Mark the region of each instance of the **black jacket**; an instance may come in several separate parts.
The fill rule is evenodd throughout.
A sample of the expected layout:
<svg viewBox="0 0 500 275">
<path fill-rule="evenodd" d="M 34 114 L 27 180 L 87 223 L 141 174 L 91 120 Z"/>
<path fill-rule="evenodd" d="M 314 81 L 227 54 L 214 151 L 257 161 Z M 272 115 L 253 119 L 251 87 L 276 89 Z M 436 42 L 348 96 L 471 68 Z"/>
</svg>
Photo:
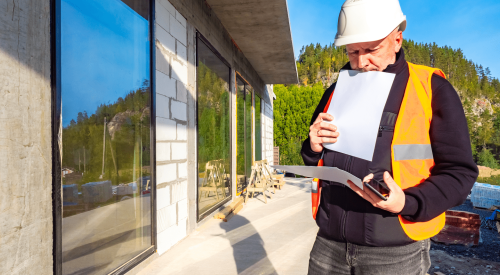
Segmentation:
<svg viewBox="0 0 500 275">
<path fill-rule="evenodd" d="M 417 186 L 404 190 L 406 197 L 405 206 L 400 214 L 407 220 L 417 222 L 430 220 L 452 207 L 462 204 L 469 193 L 478 175 L 478 169 L 473 160 L 467 124 L 462 105 L 456 92 L 450 83 L 442 77 L 435 75 L 431 78 L 433 118 L 430 127 L 430 136 L 435 165 L 426 181 Z M 320 228 L 318 235 L 328 239 L 368 246 L 398 246 L 414 242 L 404 233 L 396 214 L 374 207 L 343 184 L 323 181 L 320 205 L 316 220 Z M 338 168 L 349 172 L 362 179 L 370 173 L 374 173 L 376 180 L 383 181 L 382 176 L 385 170 L 392 173 L 391 162 L 391 145 L 394 127 L 409 77 L 409 69 L 402 49 L 397 55 L 396 64 L 389 65 L 384 72 L 395 73 L 396 75 L 383 112 L 372 162 L 327 149 L 324 150 L 324 165 Z M 301 152 L 305 165 L 316 166 L 322 154 L 311 151 L 309 138 L 304 141 Z M 323 112 L 329 98 L 335 87 L 335 83 L 325 91 L 325 92 L 311 119 L 311 124 L 315 121 L 319 113 Z M 349 62 L 343 69 L 351 69 Z"/>
</svg>

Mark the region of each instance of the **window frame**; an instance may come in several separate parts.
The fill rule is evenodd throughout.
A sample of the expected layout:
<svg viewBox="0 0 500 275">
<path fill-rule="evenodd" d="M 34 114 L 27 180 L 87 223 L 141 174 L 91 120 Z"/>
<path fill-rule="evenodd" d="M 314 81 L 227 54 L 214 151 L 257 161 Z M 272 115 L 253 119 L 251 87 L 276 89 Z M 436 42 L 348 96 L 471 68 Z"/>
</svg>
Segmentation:
<svg viewBox="0 0 500 275">
<path fill-rule="evenodd" d="M 196 145 L 196 161 L 195 168 L 196 174 L 195 178 L 196 186 L 196 221 L 197 223 L 203 220 L 219 208 L 232 199 L 234 185 L 233 182 L 233 173 L 232 169 L 233 161 L 233 151 L 231 145 L 233 141 L 232 132 L 233 112 L 232 114 L 233 95 L 233 89 L 231 83 L 232 68 L 227 61 L 197 29 L 196 32 L 196 40 L 195 44 L 196 58 L 195 63 L 196 61 L 196 89 L 195 102 L 196 100 L 195 109 L 195 123 Z M 198 123 L 199 119 L 198 112 L 198 87 L 199 89 L 197 74 L 198 74 L 199 58 L 199 41 L 201 41 L 222 63 L 228 67 L 229 73 L 229 79 L 227 79 L 228 83 L 230 96 L 229 99 L 229 148 L 230 186 L 231 188 L 228 196 L 211 207 L 207 210 L 200 214 L 198 202 L 199 193 L 198 182 L 199 161 L 198 138 Z"/>
<path fill-rule="evenodd" d="M 52 203 L 53 247 L 52 251 L 53 255 L 53 274 L 58 275 L 62 275 L 62 177 L 61 173 L 62 165 L 61 161 L 62 123 L 61 69 L 61 0 L 50 0 L 50 40 L 51 86 L 51 98 L 52 162 Z M 156 81 L 155 76 L 156 64 L 155 62 L 156 58 L 155 31 L 155 0 L 145 0 L 149 2 L 150 7 L 149 14 L 149 34 L 148 38 L 150 43 L 150 85 L 151 97 L 150 108 L 151 112 L 150 127 L 150 143 L 151 183 L 151 245 L 136 256 L 107 274 L 113 275 L 126 273 L 152 255 L 156 252 L 157 246 L 157 231 L 156 222 L 157 218 L 156 203 L 156 92 Z"/>
<path fill-rule="evenodd" d="M 251 148 L 250 153 L 251 156 L 250 167 L 252 167 L 255 160 L 255 134 L 254 136 L 255 130 L 255 97 L 257 94 L 254 89 L 252 85 L 244 78 L 240 72 L 235 71 L 235 75 L 236 103 L 237 104 L 238 91 L 237 88 L 238 84 L 238 80 L 242 82 L 244 86 L 244 100 L 245 104 L 247 95 L 246 93 L 249 86 L 250 94 L 251 108 L 250 112 L 250 116 L 251 120 L 250 127 L 251 127 L 250 132 L 251 141 L 250 144 Z M 238 193 L 238 181 L 236 181 L 236 195 L 239 196 L 245 191 L 248 186 L 247 184 L 244 188 L 243 187 L 240 193 Z M 238 147 L 238 129 L 236 124 L 236 151 Z M 244 120 L 246 117 L 246 105 L 245 105 L 244 108 Z M 238 108 L 236 106 L 235 110 L 236 112 L 235 117 L 237 117 Z M 237 166 L 238 155 L 237 157 L 237 150 L 235 158 Z M 244 135 L 246 136 L 246 127 L 244 127 L 244 131 L 245 131 Z M 247 160 L 245 155 L 244 161 Z M 245 170 L 246 168 L 246 162 L 245 164 Z M 245 175 L 246 177 L 246 170 Z M 246 144 L 243 145 L 246 146 Z"/>
</svg>

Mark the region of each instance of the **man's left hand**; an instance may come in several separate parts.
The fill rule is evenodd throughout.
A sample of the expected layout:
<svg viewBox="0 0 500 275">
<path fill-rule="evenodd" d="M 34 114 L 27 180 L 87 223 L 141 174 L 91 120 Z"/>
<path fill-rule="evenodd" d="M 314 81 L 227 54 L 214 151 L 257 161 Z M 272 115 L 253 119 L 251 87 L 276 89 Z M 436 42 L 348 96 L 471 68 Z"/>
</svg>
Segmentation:
<svg viewBox="0 0 500 275">
<path fill-rule="evenodd" d="M 386 183 L 390 190 L 389 196 L 387 196 L 387 201 L 385 201 L 379 197 L 377 195 L 367 188 L 361 189 L 352 182 L 348 180 L 348 183 L 353 191 L 363 198 L 369 202 L 375 207 L 394 213 L 400 213 L 405 205 L 405 195 L 403 191 L 396 183 L 389 173 L 385 171 L 384 176 L 384 182 Z M 363 182 L 367 182 L 373 178 L 373 173 L 364 178 Z"/>
</svg>

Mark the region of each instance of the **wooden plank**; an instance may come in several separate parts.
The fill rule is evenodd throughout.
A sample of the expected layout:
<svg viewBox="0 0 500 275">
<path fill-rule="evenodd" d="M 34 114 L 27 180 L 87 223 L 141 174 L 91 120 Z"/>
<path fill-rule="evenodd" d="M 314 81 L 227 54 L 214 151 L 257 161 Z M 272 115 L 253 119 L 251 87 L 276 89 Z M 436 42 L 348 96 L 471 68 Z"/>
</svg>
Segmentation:
<svg viewBox="0 0 500 275">
<path fill-rule="evenodd" d="M 224 222 L 227 222 L 228 221 L 233 217 L 243 208 L 243 204 L 240 204 L 237 208 L 223 219 Z"/>
<path fill-rule="evenodd" d="M 234 216 L 235 215 L 243 208 L 243 204 L 240 204 L 233 212 Z"/>
<path fill-rule="evenodd" d="M 230 213 L 244 202 L 244 198 L 241 196 L 236 199 L 228 206 L 226 207 L 218 213 L 214 215 L 214 219 L 225 219 Z"/>
<path fill-rule="evenodd" d="M 236 199 L 229 205 L 233 211 L 236 207 L 242 203 L 243 203 L 244 200 L 242 196 L 241 196 Z"/>
<path fill-rule="evenodd" d="M 232 213 L 228 213 L 230 214 L 228 215 L 224 218 L 223 219 L 224 222 L 228 222 L 234 215 L 234 212 L 230 212 Z"/>
<path fill-rule="evenodd" d="M 235 205 L 233 209 L 233 211 L 237 208 L 244 203 L 244 199 L 243 196 L 241 196 L 237 203 Z"/>
<path fill-rule="evenodd" d="M 233 209 L 229 206 L 226 207 L 218 213 L 214 215 L 214 218 L 217 219 L 223 219 L 233 211 Z"/>
</svg>

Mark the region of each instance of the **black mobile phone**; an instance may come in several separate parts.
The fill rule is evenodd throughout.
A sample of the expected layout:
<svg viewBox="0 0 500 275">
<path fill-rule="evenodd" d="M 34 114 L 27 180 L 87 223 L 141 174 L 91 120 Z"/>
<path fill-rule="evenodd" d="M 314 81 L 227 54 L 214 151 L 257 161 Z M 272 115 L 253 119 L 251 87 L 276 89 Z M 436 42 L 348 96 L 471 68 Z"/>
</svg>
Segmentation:
<svg viewBox="0 0 500 275">
<path fill-rule="evenodd" d="M 369 181 L 371 182 L 364 182 L 365 187 L 366 186 L 373 192 L 378 196 L 385 201 L 387 201 L 387 197 L 384 196 L 384 194 L 388 195 L 389 194 L 389 190 L 388 190 L 381 184 L 374 180 Z"/>
</svg>

